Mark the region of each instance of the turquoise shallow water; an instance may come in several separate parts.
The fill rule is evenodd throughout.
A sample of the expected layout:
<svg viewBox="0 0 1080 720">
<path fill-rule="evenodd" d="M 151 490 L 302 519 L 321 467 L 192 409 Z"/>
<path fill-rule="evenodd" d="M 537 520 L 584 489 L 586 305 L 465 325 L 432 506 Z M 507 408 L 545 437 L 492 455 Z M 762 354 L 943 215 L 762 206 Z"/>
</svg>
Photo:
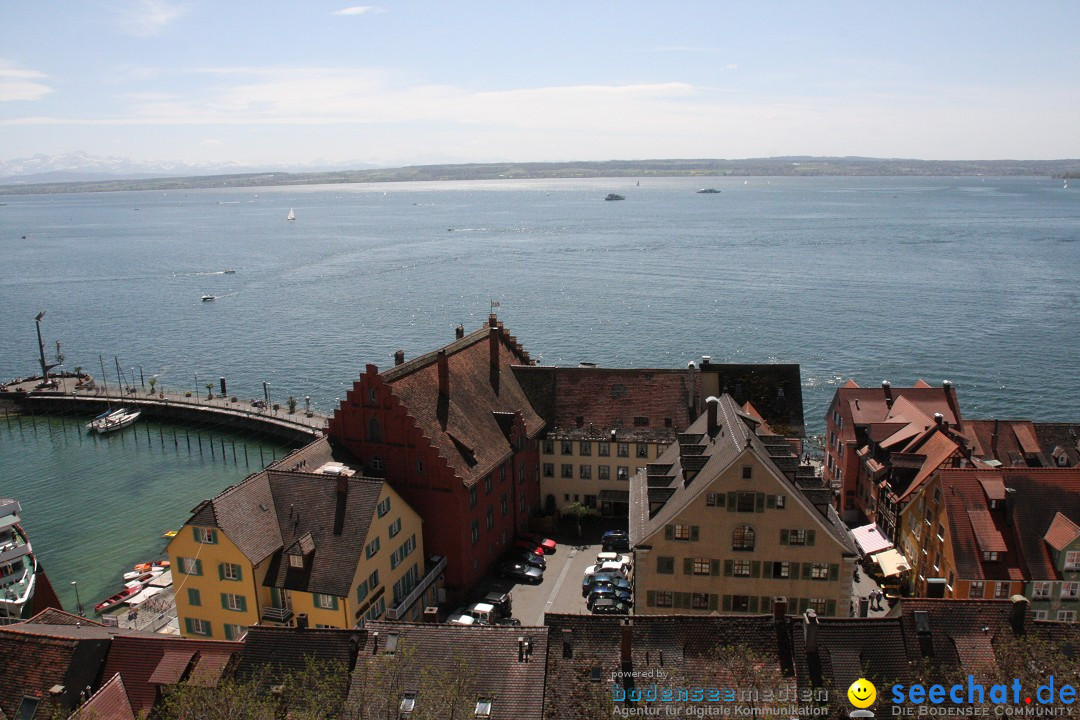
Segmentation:
<svg viewBox="0 0 1080 720">
<path fill-rule="evenodd" d="M 47 350 L 61 340 L 67 369 L 80 365 L 97 376 L 101 354 L 115 383 L 112 356 L 175 389 L 227 376 L 231 395 L 259 397 L 268 381 L 273 401 L 310 395 L 315 409 L 327 412 L 369 362 L 388 368 L 398 347 L 411 357 L 449 342 L 458 322 L 473 330 L 485 320 L 493 298 L 507 326 L 542 363 L 680 367 L 706 353 L 719 362 L 800 362 L 808 432 L 821 432 L 825 410 L 836 386 L 852 375 L 862 384 L 954 381 L 965 416 L 1078 421 L 1080 329 L 1080 190 L 1064 190 L 1055 178 L 708 178 L 623 179 L 425 183 L 0 197 L 0 378 L 32 373 L 37 351 L 33 317 L 44 308 Z M 143 559 L 196 502 L 244 476 L 246 469 L 176 452 L 96 442 L 61 427 L 16 433 L 0 425 L 0 494 L 16 495 L 27 505 L 26 523 L 59 587 L 100 566 L 102 592 L 109 573 Z M 704 183 L 723 191 L 714 195 L 696 194 Z M 609 191 L 626 196 L 623 202 L 603 202 Z"/>
<path fill-rule="evenodd" d="M 274 456 L 281 457 L 283 448 L 228 433 L 201 431 L 202 453 L 197 431 L 143 420 L 121 433 L 102 436 L 87 434 L 82 418 L 0 418 L 0 495 L 16 497 L 23 507 L 23 523 L 39 560 L 43 563 L 66 609 L 75 609 L 75 593 L 70 583 L 77 580 L 80 600 L 89 607 L 122 587 L 122 574 L 137 563 L 158 558 L 166 544 L 161 533 L 183 523 L 192 507 L 259 469 L 261 459 L 269 463 Z M 238 455 L 233 460 L 233 442 Z M 213 438 L 214 454 L 209 450 Z M 224 439 L 225 455 L 220 450 Z"/>
</svg>

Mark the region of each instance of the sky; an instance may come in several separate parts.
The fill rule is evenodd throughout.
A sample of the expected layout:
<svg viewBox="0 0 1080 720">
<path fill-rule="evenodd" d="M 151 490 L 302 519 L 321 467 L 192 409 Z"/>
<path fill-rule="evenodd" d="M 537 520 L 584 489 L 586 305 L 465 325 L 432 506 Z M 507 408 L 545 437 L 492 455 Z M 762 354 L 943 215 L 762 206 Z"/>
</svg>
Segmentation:
<svg viewBox="0 0 1080 720">
<path fill-rule="evenodd" d="M 791 0 L 616 2 L 415 1 L 360 5 L 324 0 L 58 0 L 5 3 L 0 20 L 0 160 L 81 152 L 143 161 L 293 166 L 346 163 L 387 166 L 433 163 L 677 158 L 741 158 L 793 155 L 897 157 L 927 159 L 1055 159 L 1080 157 L 1080 1 L 916 1 L 896 3 Z"/>
</svg>

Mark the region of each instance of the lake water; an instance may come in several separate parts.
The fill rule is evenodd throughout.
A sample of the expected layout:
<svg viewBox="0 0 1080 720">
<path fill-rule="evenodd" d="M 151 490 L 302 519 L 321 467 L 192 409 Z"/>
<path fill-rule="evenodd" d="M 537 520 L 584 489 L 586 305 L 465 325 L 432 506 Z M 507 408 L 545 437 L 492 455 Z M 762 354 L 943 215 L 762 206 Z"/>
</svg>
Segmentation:
<svg viewBox="0 0 1080 720">
<path fill-rule="evenodd" d="M 0 378 L 31 374 L 36 366 L 35 314 L 47 309 L 43 329 L 50 357 L 60 339 L 67 369 L 78 365 L 98 376 L 100 355 L 115 383 L 114 355 L 125 373 L 157 375 L 163 385 L 185 389 L 227 376 L 230 394 L 260 397 L 267 381 L 273 402 L 310 395 L 315 409 L 327 412 L 368 362 L 388 368 L 398 347 L 411 357 L 451 341 L 456 324 L 477 329 L 496 299 L 500 318 L 540 363 L 680 367 L 704 354 L 719 362 L 800 362 L 808 432 L 821 432 L 826 405 L 838 384 L 853 376 L 862 384 L 954 381 L 965 416 L 1077 421 L 1080 378 L 1073 368 L 1080 345 L 1080 193 L 1051 178 L 956 178 L 710 178 L 616 179 L 421 183 L 0 197 Z M 5 470 L 13 465 L 57 475 L 103 452 L 97 443 L 24 442 L 19 436 L 0 434 L 0 494 L 28 497 Z M 35 544 L 48 542 L 53 511 L 31 505 L 26 515 Z M 94 494 L 110 497 L 124 490 L 106 472 L 92 473 Z M 179 524 L 194 503 L 185 497 L 166 507 L 165 527 Z M 125 534 L 117 515 L 107 515 L 99 532 Z M 695 194 L 703 184 L 722 190 L 720 194 Z M 609 191 L 626 196 L 623 202 L 604 202 Z M 60 493 L 58 507 L 74 500 Z"/>
</svg>

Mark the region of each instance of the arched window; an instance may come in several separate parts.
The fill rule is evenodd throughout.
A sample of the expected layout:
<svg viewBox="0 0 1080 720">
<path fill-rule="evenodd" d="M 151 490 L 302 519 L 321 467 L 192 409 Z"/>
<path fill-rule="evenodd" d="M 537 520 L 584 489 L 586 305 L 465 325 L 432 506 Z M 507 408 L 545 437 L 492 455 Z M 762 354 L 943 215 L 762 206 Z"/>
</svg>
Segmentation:
<svg viewBox="0 0 1080 720">
<path fill-rule="evenodd" d="M 755 533 L 752 527 L 748 525 L 739 525 L 733 530 L 732 545 L 732 549 L 739 551 L 750 551 L 754 550 L 755 542 Z"/>
<path fill-rule="evenodd" d="M 378 443 L 382 442 L 381 428 L 378 419 L 374 417 L 371 417 L 368 423 L 368 442 Z"/>
</svg>

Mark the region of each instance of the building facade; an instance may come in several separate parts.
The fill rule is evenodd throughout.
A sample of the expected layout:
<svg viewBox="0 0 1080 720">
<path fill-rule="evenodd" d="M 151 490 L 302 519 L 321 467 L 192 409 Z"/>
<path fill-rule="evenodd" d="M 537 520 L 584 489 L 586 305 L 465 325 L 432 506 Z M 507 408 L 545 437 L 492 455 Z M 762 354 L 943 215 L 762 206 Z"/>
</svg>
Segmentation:
<svg viewBox="0 0 1080 720">
<path fill-rule="evenodd" d="M 323 438 L 198 506 L 168 547 L 181 632 L 188 637 L 235 639 L 243 635 L 248 626 L 261 624 L 348 628 L 388 616 L 418 619 L 424 606 L 438 603 L 444 562 L 437 558 L 425 561 L 421 518 L 387 482 L 360 476 L 347 464 L 332 459 L 329 442 Z"/>
<path fill-rule="evenodd" d="M 769 612 L 775 598 L 786 598 L 790 608 L 800 612 L 810 608 L 822 615 L 847 616 L 851 609 L 851 583 L 857 549 L 832 506 L 828 492 L 814 503 L 772 460 L 767 446 L 755 432 L 759 424 L 728 396 L 708 399 L 706 413 L 696 420 L 658 460 L 632 479 L 631 542 L 635 551 L 635 589 L 638 599 L 635 614 Z"/>
<path fill-rule="evenodd" d="M 377 367 L 369 364 L 330 419 L 329 435 L 357 457 L 367 475 L 384 478 L 424 517 L 424 546 L 447 559 L 446 587 L 459 595 L 479 581 L 513 541 L 515 535 L 528 528 L 529 515 L 539 508 L 539 457 L 537 437 L 544 426 L 514 376 L 512 365 L 532 363 L 527 353 L 492 315 L 484 328 L 467 336 L 459 326 L 455 343 L 407 362 L 399 352 L 396 367 L 380 373 Z"/>
</svg>

